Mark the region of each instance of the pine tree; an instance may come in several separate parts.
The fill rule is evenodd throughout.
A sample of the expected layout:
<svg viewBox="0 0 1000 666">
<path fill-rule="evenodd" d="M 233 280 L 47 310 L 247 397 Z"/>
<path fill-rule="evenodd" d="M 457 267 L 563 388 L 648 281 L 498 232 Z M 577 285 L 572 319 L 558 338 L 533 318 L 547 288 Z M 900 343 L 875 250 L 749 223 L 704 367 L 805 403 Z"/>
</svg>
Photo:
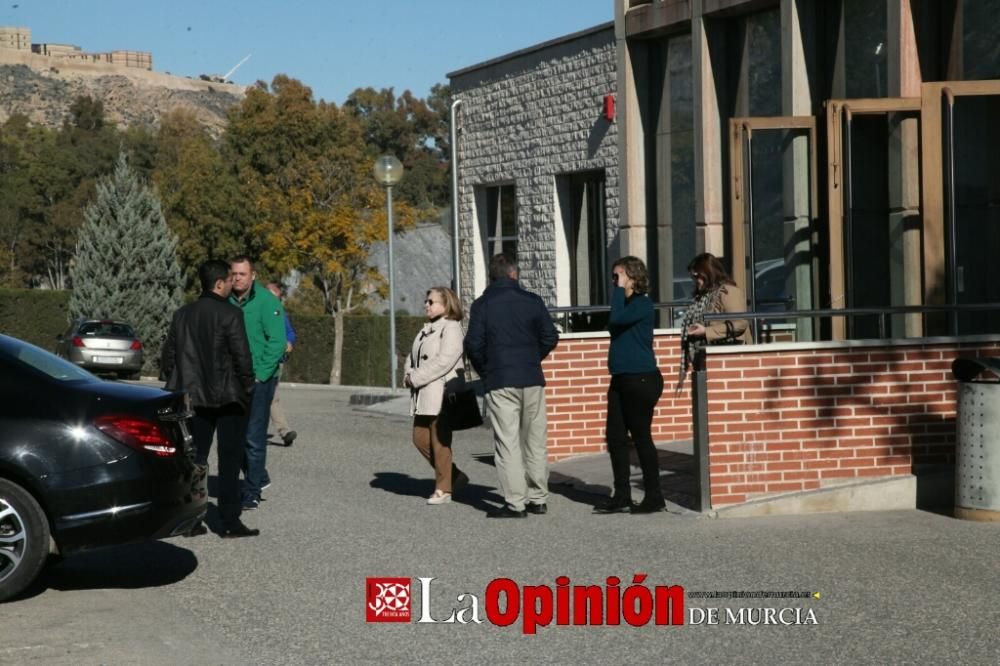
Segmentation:
<svg viewBox="0 0 1000 666">
<path fill-rule="evenodd" d="M 147 186 L 129 165 L 123 150 L 119 156 L 113 173 L 103 177 L 97 184 L 95 200 L 85 209 L 84 222 L 79 233 L 74 261 L 70 269 L 72 292 L 69 307 L 72 318 L 113 318 L 129 322 L 135 329 L 144 346 L 146 369 L 157 368 L 161 346 L 174 310 L 183 303 L 183 280 L 176 254 L 178 239 L 169 229 L 162 213 L 158 194 Z"/>
</svg>

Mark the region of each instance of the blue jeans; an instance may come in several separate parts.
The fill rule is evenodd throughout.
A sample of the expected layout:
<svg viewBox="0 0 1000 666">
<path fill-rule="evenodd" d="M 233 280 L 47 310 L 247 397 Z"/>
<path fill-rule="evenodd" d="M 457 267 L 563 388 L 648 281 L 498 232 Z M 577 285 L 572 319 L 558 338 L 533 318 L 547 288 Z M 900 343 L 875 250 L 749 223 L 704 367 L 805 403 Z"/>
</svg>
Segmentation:
<svg viewBox="0 0 1000 666">
<path fill-rule="evenodd" d="M 255 388 L 248 416 L 246 441 L 245 474 L 245 495 L 260 499 L 262 487 L 268 483 L 269 479 L 266 468 L 267 432 L 271 405 L 278 382 L 277 375 L 264 382 L 258 382 Z"/>
</svg>

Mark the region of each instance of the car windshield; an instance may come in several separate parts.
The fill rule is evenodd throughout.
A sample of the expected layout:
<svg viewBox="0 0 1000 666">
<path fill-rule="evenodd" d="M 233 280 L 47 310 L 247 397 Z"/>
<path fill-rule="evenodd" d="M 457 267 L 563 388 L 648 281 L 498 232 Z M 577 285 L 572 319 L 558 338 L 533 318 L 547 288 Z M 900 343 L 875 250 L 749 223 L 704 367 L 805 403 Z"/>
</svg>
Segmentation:
<svg viewBox="0 0 1000 666">
<path fill-rule="evenodd" d="M 117 337 L 130 338 L 134 337 L 134 333 L 131 327 L 126 324 L 114 322 L 83 322 L 78 329 L 78 335 L 98 337 Z"/>
<path fill-rule="evenodd" d="M 93 381 L 98 380 L 95 376 L 79 367 L 52 354 L 40 348 L 22 341 L 7 338 L 6 341 L 14 344 L 0 346 L 0 353 L 12 359 L 16 362 L 40 372 L 53 379 L 60 381 L 78 381 L 82 380 Z"/>
</svg>

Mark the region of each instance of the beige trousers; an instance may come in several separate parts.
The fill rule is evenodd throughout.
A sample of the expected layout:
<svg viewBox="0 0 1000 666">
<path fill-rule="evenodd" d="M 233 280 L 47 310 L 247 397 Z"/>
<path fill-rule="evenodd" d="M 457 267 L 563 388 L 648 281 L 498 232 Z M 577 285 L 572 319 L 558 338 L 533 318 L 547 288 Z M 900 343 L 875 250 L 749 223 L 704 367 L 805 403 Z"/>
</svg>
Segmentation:
<svg viewBox="0 0 1000 666">
<path fill-rule="evenodd" d="M 495 461 L 502 493 L 507 504 L 515 510 L 522 511 L 526 503 L 545 504 L 548 496 L 547 441 L 547 419 L 544 386 L 494 389 L 485 394 L 490 421 L 494 435 Z"/>
<path fill-rule="evenodd" d="M 283 438 L 285 434 L 291 430 L 288 422 L 280 403 L 280 383 L 276 386 L 274 397 L 271 404 L 270 411 L 270 422 L 275 430 L 279 438 Z"/>
</svg>

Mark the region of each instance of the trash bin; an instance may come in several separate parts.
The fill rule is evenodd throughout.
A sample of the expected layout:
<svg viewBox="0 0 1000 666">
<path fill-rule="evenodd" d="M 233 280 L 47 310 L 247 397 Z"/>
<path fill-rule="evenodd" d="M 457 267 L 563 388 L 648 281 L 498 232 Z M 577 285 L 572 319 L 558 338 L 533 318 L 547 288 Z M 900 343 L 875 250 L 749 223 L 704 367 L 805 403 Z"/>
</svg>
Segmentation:
<svg viewBox="0 0 1000 666">
<path fill-rule="evenodd" d="M 955 499 L 955 518 L 982 521 L 1000 521 L 1000 358 L 976 358 L 972 359 L 956 359 L 952 365 L 952 372 L 959 383 L 957 389 L 957 441 Z"/>
</svg>

